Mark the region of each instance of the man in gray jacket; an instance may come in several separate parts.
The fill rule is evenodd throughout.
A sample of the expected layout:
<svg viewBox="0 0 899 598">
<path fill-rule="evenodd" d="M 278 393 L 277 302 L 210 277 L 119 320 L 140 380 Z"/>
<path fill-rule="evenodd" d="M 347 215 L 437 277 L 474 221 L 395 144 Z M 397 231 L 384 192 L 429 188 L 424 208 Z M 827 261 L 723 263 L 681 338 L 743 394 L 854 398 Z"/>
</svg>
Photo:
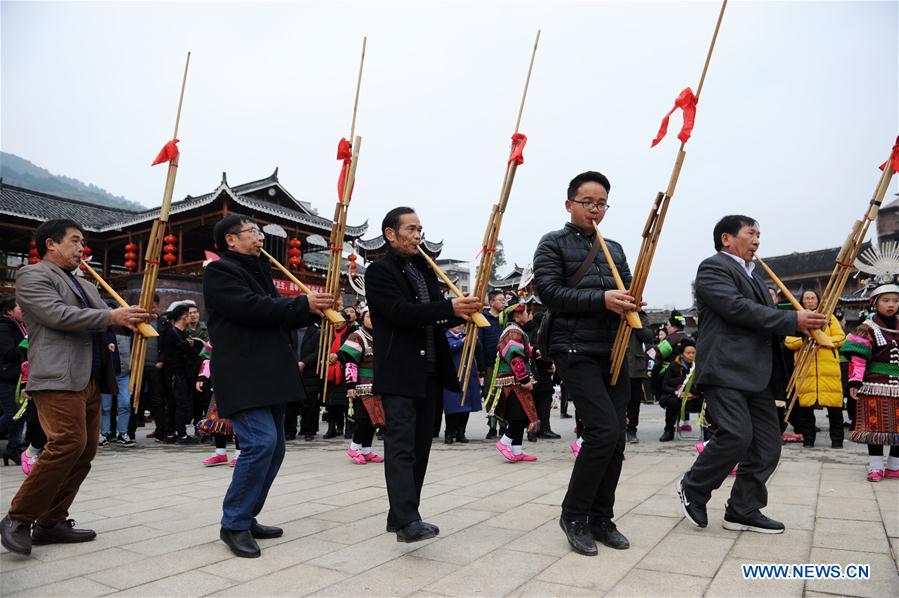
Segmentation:
<svg viewBox="0 0 899 598">
<path fill-rule="evenodd" d="M 738 462 L 739 469 L 724 516 L 723 528 L 773 534 L 784 532 L 782 523 L 766 517 L 761 511 L 767 504 L 766 482 L 778 464 L 781 448 L 781 433 L 774 399 L 783 395 L 786 371 L 781 349 L 784 335 L 800 332 L 805 334 L 828 323 L 824 315 L 809 311 L 781 311 L 776 308 L 765 285 L 755 272 L 753 258 L 759 246 L 759 225 L 753 218 L 732 214 L 721 219 L 715 227 L 713 235 L 716 254 L 701 263 L 696 276 L 695 289 L 699 320 L 696 384 L 702 387 L 710 420 L 718 427 L 715 434 L 684 478 L 676 483 L 685 517 L 697 527 L 707 527 L 708 520 L 705 506 L 714 490 L 720 486 Z"/>
<path fill-rule="evenodd" d="M 89 470 L 96 451 L 100 427 L 100 391 L 116 394 L 117 389 L 103 333 L 109 326 L 126 326 L 132 329 L 150 318 L 145 310 L 135 307 L 108 309 L 94 286 L 71 274 L 79 267 L 84 245 L 82 228 L 72 220 L 50 220 L 37 228 L 35 239 L 41 262 L 23 267 L 16 276 L 16 296 L 29 332 L 29 378 L 26 388 L 35 404 L 48 441 L 38 463 L 19 489 L 0 525 L 1 545 L 13 552 L 30 555 L 32 544 L 70 543 L 93 540 L 96 534 L 93 530 L 75 529 L 73 520 L 68 519 L 68 510 Z"/>
</svg>

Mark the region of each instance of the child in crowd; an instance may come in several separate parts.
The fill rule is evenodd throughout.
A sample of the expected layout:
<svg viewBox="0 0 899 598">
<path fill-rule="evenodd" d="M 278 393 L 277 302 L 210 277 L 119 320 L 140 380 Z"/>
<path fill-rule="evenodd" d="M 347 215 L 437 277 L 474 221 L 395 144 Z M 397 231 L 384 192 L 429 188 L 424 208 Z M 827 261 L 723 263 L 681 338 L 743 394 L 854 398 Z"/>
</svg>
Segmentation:
<svg viewBox="0 0 899 598">
<path fill-rule="evenodd" d="M 875 313 L 852 332 L 840 351 L 849 358 L 848 377 L 851 397 L 856 400 L 856 410 L 855 425 L 849 436 L 850 441 L 868 444 L 869 464 L 868 482 L 879 482 L 886 478 L 899 479 L 899 326 L 896 313 L 899 308 L 899 286 L 892 284 L 878 286 L 872 293 L 871 300 Z M 884 464 L 884 445 L 890 445 L 888 461 Z"/>
<path fill-rule="evenodd" d="M 670 364 L 663 375 L 660 388 L 659 405 L 665 409 L 665 427 L 659 442 L 667 442 L 674 439 L 675 427 L 683 409 L 685 419 L 690 412 L 699 413 L 702 399 L 685 384 L 694 362 L 696 354 L 695 342 L 690 337 L 681 337 L 674 348 L 676 356 Z M 683 392 L 687 392 L 687 397 L 682 396 Z M 686 405 L 683 404 L 686 399 Z"/>
<path fill-rule="evenodd" d="M 239 441 L 229 420 L 217 417 L 217 410 L 213 393 L 206 413 L 206 417 L 198 422 L 196 426 L 197 430 L 213 436 L 216 448 L 214 453 L 203 461 L 203 465 L 207 467 L 228 464 L 232 467 L 236 466 L 240 453 Z M 207 343 L 201 356 L 205 357 L 199 372 L 196 384 L 197 393 L 202 393 L 205 387 L 209 382 L 211 377 L 210 360 L 212 348 L 211 343 Z M 226 448 L 228 438 L 234 436 L 235 451 L 233 459 L 229 461 Z"/>
<path fill-rule="evenodd" d="M 372 451 L 372 443 L 376 429 L 385 425 L 385 415 L 380 397 L 372 395 L 373 362 L 373 345 L 371 317 L 367 308 L 361 311 L 360 318 L 362 325 L 348 335 L 338 351 L 338 358 L 344 365 L 344 382 L 347 389 L 347 396 L 354 421 L 352 440 L 346 453 L 355 464 L 382 463 L 384 459 Z"/>
</svg>

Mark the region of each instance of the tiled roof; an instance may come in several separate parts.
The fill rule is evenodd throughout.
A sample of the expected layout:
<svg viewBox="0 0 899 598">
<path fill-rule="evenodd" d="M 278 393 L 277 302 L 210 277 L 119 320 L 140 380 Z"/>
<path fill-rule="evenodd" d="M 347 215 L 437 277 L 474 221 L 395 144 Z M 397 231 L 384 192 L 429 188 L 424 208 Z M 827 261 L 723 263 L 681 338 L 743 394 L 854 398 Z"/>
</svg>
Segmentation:
<svg viewBox="0 0 899 598">
<path fill-rule="evenodd" d="M 116 222 L 133 216 L 138 213 L 122 209 L 107 207 L 80 201 L 63 198 L 2 183 L 0 187 L 0 214 L 39 221 L 45 221 L 51 219 L 73 219 L 91 232 L 97 232 Z"/>
<path fill-rule="evenodd" d="M 765 257 L 764 261 L 778 277 L 784 278 L 794 276 L 800 276 L 832 271 L 835 265 L 837 256 L 841 248 L 836 247 L 801 253 L 795 253 L 778 256 Z M 861 252 L 870 247 L 870 242 L 865 242 L 861 248 Z"/>
<path fill-rule="evenodd" d="M 358 247 L 366 251 L 376 251 L 385 247 L 386 242 L 382 234 L 367 240 L 360 239 L 356 241 Z M 427 252 L 432 255 L 438 254 L 443 249 L 443 242 L 432 242 L 426 239 L 422 241 Z"/>
</svg>

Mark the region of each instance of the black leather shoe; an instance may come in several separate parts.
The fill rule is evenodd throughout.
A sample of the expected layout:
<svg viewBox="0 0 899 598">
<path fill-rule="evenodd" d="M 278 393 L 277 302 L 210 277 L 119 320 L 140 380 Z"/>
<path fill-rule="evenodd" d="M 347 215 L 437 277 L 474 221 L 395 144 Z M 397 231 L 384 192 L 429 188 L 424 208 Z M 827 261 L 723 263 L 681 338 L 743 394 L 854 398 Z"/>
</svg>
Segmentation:
<svg viewBox="0 0 899 598">
<path fill-rule="evenodd" d="M 741 516 L 727 509 L 725 509 L 723 528 L 734 531 L 750 531 L 767 534 L 779 534 L 785 532 L 785 527 L 783 523 L 769 518 L 757 510 L 746 516 Z"/>
<path fill-rule="evenodd" d="M 230 549 L 235 556 L 245 558 L 257 558 L 261 556 L 261 552 L 258 545 L 249 530 L 230 530 L 225 528 L 221 528 L 220 533 L 220 538 Z"/>
<path fill-rule="evenodd" d="M 262 525 L 255 522 L 251 527 L 250 530 L 252 537 L 256 539 L 269 539 L 281 537 L 283 534 L 283 529 L 279 527 Z"/>
<path fill-rule="evenodd" d="M 674 431 L 672 430 L 668 429 L 664 430 L 663 434 L 659 439 L 660 442 L 664 442 L 673 441 L 674 439 Z"/>
<path fill-rule="evenodd" d="M 591 521 L 590 530 L 594 539 L 611 548 L 619 550 L 628 549 L 630 546 L 629 541 L 621 532 L 617 530 L 617 526 L 609 520 L 605 519 L 599 521 L 594 525 Z"/>
<path fill-rule="evenodd" d="M 575 552 L 587 556 L 596 556 L 598 552 L 593 535 L 590 533 L 587 521 L 582 521 L 578 520 L 572 521 L 566 521 L 564 517 L 560 517 L 559 522 L 560 526 L 564 532 L 570 545 Z"/>
<path fill-rule="evenodd" d="M 408 524 L 401 528 L 396 530 L 396 534 L 397 542 L 402 542 L 409 543 L 421 541 L 436 537 L 438 534 L 434 526 L 429 525 L 419 520 Z"/>
<path fill-rule="evenodd" d="M 494 428 L 489 428 L 487 434 L 485 438 L 488 440 L 495 439 L 497 436 L 497 430 Z"/>
<path fill-rule="evenodd" d="M 541 435 L 542 438 L 547 439 L 560 439 L 561 437 L 562 436 L 556 433 L 551 430 L 544 430 Z"/>
<path fill-rule="evenodd" d="M 455 438 L 456 442 L 462 443 L 464 444 L 469 443 L 469 438 L 468 440 L 466 436 L 464 430 L 457 430 L 455 434 Z"/>
<path fill-rule="evenodd" d="M 832 440 L 832 448 L 836 449 L 840 449 L 844 448 L 843 446 L 843 442 L 842 440 L 836 441 L 838 440 L 834 440 L 833 442 Z"/>
<path fill-rule="evenodd" d="M 682 479 L 679 479 L 676 484 L 677 491 L 682 507 L 683 512 L 687 520 L 694 525 L 701 528 L 707 527 L 708 523 L 708 518 L 706 509 L 704 504 L 699 504 L 692 496 L 688 496 L 687 491 L 683 488 Z"/>
<path fill-rule="evenodd" d="M 435 531 L 435 535 L 439 535 L 440 530 L 438 526 L 422 521 L 422 524 L 431 528 Z M 396 533 L 398 528 L 388 523 L 385 530 L 389 533 Z"/>
<path fill-rule="evenodd" d="M 34 525 L 32 533 L 32 544 L 37 545 L 41 545 L 61 543 L 77 543 L 91 541 L 96 538 L 96 533 L 94 530 L 74 528 L 75 522 L 71 518 L 49 527 L 45 527 L 40 525 Z"/>
<path fill-rule="evenodd" d="M 310 441 L 314 441 L 316 437 L 316 435 L 312 434 L 307 434 L 305 435 L 304 436 L 304 441 L 308 442 Z"/>
<path fill-rule="evenodd" d="M 563 413 L 559 415 L 561 419 L 568 419 L 573 417 L 573 416 L 567 413 Z"/>
<path fill-rule="evenodd" d="M 537 442 L 538 437 L 536 433 L 532 432 L 527 432 L 527 440 L 530 442 Z"/>
<path fill-rule="evenodd" d="M 455 437 L 453 433 L 448 431 L 446 431 L 444 437 L 444 443 L 448 445 L 452 445 L 455 441 Z"/>
<path fill-rule="evenodd" d="M 0 520 L 0 540 L 2 540 L 2 546 L 14 553 L 25 555 L 30 555 L 32 546 L 31 531 L 31 524 L 26 522 L 12 520 L 7 516 Z"/>
</svg>

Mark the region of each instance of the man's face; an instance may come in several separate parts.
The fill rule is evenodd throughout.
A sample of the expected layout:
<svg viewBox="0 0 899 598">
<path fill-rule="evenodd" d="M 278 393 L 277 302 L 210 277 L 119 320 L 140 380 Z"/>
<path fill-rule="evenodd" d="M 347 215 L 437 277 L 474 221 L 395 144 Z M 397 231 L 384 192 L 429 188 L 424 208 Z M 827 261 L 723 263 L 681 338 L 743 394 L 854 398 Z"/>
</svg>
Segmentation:
<svg viewBox="0 0 899 598">
<path fill-rule="evenodd" d="M 728 233 L 722 234 L 722 243 L 724 251 L 741 258 L 747 263 L 751 262 L 760 244 L 760 231 L 757 225 L 744 225 L 735 236 Z"/>
<path fill-rule="evenodd" d="M 574 199 L 565 201 L 566 210 L 571 214 L 570 222 L 585 232 L 590 231 L 603 220 L 608 208 L 608 193 L 604 187 L 598 183 L 589 180 L 580 186 Z"/>
<path fill-rule="evenodd" d="M 369 312 L 365 312 L 365 314 L 362 318 L 362 325 L 369 330 L 371 330 L 371 315 Z"/>
<path fill-rule="evenodd" d="M 412 213 L 401 215 L 396 230 L 388 227 L 385 231 L 385 236 L 392 247 L 399 253 L 406 256 L 411 256 L 416 254 L 422 239 L 422 226 L 419 218 L 417 214 Z"/>
<path fill-rule="evenodd" d="M 263 247 L 264 235 L 256 224 L 242 221 L 240 229 L 232 233 L 226 233 L 225 240 L 228 245 L 228 249 L 241 254 L 259 256 Z"/>
<path fill-rule="evenodd" d="M 82 258 L 82 254 L 84 246 L 84 238 L 82 234 L 78 229 L 70 227 L 66 229 L 65 235 L 58 244 L 50 238 L 46 239 L 46 245 L 47 249 L 44 257 L 55 264 L 67 271 L 72 271 L 78 267 Z"/>
<path fill-rule="evenodd" d="M 357 314 L 355 309 L 351 307 L 345 309 L 345 316 L 349 323 L 355 323 L 357 319 Z"/>
<path fill-rule="evenodd" d="M 188 313 L 188 321 L 190 326 L 193 327 L 199 323 L 200 316 L 199 313 L 198 308 L 194 307 L 190 307 Z"/>
<path fill-rule="evenodd" d="M 679 330 L 678 328 L 674 326 L 670 323 L 666 323 L 666 336 L 672 334 L 673 334 Z"/>
<path fill-rule="evenodd" d="M 506 298 L 504 294 L 498 293 L 490 300 L 490 306 L 495 312 L 499 312 L 503 310 L 507 305 Z"/>
</svg>

